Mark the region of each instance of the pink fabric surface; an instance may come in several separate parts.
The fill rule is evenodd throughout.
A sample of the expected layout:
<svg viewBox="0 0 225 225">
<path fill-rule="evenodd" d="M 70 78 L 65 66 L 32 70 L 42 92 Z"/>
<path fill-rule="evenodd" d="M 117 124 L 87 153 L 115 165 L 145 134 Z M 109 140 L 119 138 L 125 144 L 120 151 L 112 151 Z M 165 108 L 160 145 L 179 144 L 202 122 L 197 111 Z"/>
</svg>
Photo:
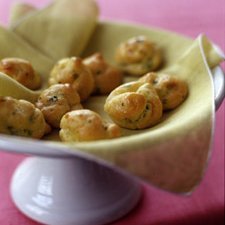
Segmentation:
<svg viewBox="0 0 225 225">
<path fill-rule="evenodd" d="M 137 207 L 125 217 L 111 224 L 114 225 L 176 225 L 180 224 L 197 225 L 217 225 L 224 224 L 224 136 L 224 127 L 225 101 L 216 114 L 215 130 L 212 155 L 206 172 L 202 181 L 192 195 L 187 197 L 176 195 L 159 190 L 153 187 L 149 184 L 143 183 L 143 196 Z M 122 20 L 139 23 L 146 25 L 159 27 L 171 30 L 195 38 L 199 33 L 204 33 L 225 51 L 225 0 L 122 0 L 98 0 L 101 12 L 101 18 L 105 19 Z M 0 225 L 34 225 L 38 223 L 32 221 L 19 212 L 12 203 L 9 192 L 9 185 L 11 177 L 17 165 L 25 157 L 18 155 L 1 152 L 0 155 Z M 13 0 L 0 0 L 0 21 L 6 25 L 8 18 L 9 7 Z M 32 2 L 39 6 L 43 5 L 48 1 L 40 0 L 31 0 L 25 2 Z"/>
</svg>

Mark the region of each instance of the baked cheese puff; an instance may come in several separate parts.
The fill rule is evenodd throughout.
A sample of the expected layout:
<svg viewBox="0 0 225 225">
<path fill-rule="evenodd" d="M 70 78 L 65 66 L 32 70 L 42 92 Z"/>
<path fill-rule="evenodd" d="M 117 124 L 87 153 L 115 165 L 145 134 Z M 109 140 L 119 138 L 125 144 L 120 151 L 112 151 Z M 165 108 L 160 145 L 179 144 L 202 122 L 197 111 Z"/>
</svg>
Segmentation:
<svg viewBox="0 0 225 225">
<path fill-rule="evenodd" d="M 120 127 L 115 124 L 104 122 L 100 116 L 100 115 L 95 112 L 92 111 L 87 109 L 82 109 L 84 110 L 77 110 L 71 111 L 65 114 L 62 118 L 60 125 L 61 130 L 60 130 L 59 134 L 62 141 L 71 142 L 91 141 L 103 139 L 109 139 L 119 137 L 121 136 L 121 131 Z"/>
<path fill-rule="evenodd" d="M 22 136 L 34 138 L 41 138 L 45 135 L 44 134 L 50 131 L 50 128 L 45 121 L 44 117 L 41 111 L 37 108 L 31 103 L 27 101 L 23 100 L 18 100 L 11 97 L 2 97 L 1 95 L 0 100 L 0 133 L 12 135 Z"/>
<path fill-rule="evenodd" d="M 142 129 L 150 127 L 158 123 L 162 116 L 162 104 L 154 88 L 150 84 L 141 82 L 130 82 L 120 86 L 113 90 L 106 100 L 104 107 L 104 109 L 114 122 L 120 126 L 125 128 L 132 129 Z"/>
<path fill-rule="evenodd" d="M 39 75 L 35 72 L 30 62 L 26 60 L 18 58 L 5 58 L 0 61 L 0 72 L 2 72 L 14 79 L 26 87 L 33 90 L 40 88 L 41 84 L 41 79 Z"/>
<path fill-rule="evenodd" d="M 170 110 L 175 108 L 181 104 L 186 98 L 188 94 L 188 86 L 186 82 L 174 76 L 166 74 L 160 74 L 152 72 L 148 73 L 139 79 L 139 80 L 143 82 L 147 82 L 154 86 L 158 94 L 163 105 L 163 109 L 166 110 Z"/>
<path fill-rule="evenodd" d="M 53 126 L 51 127 L 59 128 L 60 122 L 61 119 L 63 115 L 69 111 L 76 109 L 80 109 L 84 107 L 80 104 L 80 98 L 76 90 L 74 90 L 70 84 L 55 84 L 44 90 L 40 95 L 36 104 L 36 105 L 42 112 L 45 118 L 49 125 Z"/>
<path fill-rule="evenodd" d="M 149 40 L 144 36 L 139 36 L 128 39 L 127 41 L 121 43 L 118 47 L 115 54 L 115 59 L 118 64 L 124 72 L 130 75 L 139 76 L 151 71 L 155 71 L 159 67 L 162 62 L 162 55 L 160 50 L 156 46 L 156 45 Z"/>
<path fill-rule="evenodd" d="M 71 84 L 73 88 L 77 91 L 80 96 L 81 101 L 85 100 L 90 96 L 94 89 L 94 80 L 93 76 L 91 72 L 83 63 L 81 58 L 76 57 L 72 57 L 70 58 L 65 58 L 60 60 L 53 68 L 50 74 L 49 83 L 51 85 L 59 83 L 67 83 Z"/>
<path fill-rule="evenodd" d="M 84 59 L 84 63 L 91 71 L 94 77 L 95 81 L 95 91 L 93 91 L 97 94 L 104 94 L 102 95 L 108 94 L 114 89 L 118 86 L 121 85 L 123 79 L 123 75 L 121 71 L 107 63 L 101 53 L 96 53 Z"/>
</svg>

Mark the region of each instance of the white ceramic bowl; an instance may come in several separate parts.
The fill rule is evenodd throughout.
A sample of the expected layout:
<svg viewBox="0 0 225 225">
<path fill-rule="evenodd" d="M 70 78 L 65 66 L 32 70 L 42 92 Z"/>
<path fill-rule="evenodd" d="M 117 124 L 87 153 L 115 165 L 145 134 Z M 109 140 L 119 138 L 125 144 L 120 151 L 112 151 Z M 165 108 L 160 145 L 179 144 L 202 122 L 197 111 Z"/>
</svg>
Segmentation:
<svg viewBox="0 0 225 225">
<path fill-rule="evenodd" d="M 13 175 L 11 186 L 11 192 L 12 198 L 17 207 L 26 215 L 35 220 L 42 223 L 52 225 L 102 225 L 113 221 L 121 217 L 130 211 L 137 203 L 141 195 L 141 188 L 138 180 L 126 172 L 100 159 L 75 149 L 72 150 L 64 145 L 60 145 L 53 142 L 27 139 L 28 138 L 15 137 L 4 135 L 0 135 L 0 150 L 20 154 L 27 154 L 31 156 L 20 164 Z M 223 72 L 219 66 L 212 71 L 214 84 L 216 109 L 218 109 L 224 98 L 225 94 L 225 78 Z"/>
</svg>

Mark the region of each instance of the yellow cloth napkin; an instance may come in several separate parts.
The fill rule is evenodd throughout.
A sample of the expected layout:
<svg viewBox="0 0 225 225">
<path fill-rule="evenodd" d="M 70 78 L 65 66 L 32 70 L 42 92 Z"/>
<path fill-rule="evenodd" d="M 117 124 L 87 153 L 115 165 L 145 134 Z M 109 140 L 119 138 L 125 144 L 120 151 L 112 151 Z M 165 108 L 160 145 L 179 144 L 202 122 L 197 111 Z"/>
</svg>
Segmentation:
<svg viewBox="0 0 225 225">
<path fill-rule="evenodd" d="M 20 7 L 18 11 L 15 11 L 11 18 L 17 19 L 17 22 L 11 22 L 11 30 L 13 31 L 34 47 L 40 50 L 42 53 L 56 61 L 62 58 L 70 56 L 78 56 L 84 49 L 89 40 L 90 37 L 96 26 L 98 15 L 98 8 L 96 4 L 93 0 L 55 0 L 48 6 L 39 10 L 35 10 L 31 9 L 32 13 L 28 13 L 25 17 L 21 17 L 21 12 L 25 9 L 26 5 Z M 30 8 L 26 11 L 29 12 Z"/>
<path fill-rule="evenodd" d="M 16 26 L 16 25 L 19 21 L 20 20 L 27 16 L 29 16 L 29 14 L 33 12 L 34 14 L 37 9 L 32 5 L 27 3 L 18 3 L 18 2 L 13 4 L 10 11 L 9 24 L 10 27 Z"/>
<path fill-rule="evenodd" d="M 176 34 L 156 29 L 150 29 L 140 26 L 135 26 L 118 23 L 101 23 L 98 26 L 94 35 L 89 44 L 84 55 L 88 55 L 92 52 L 98 51 L 102 52 L 110 62 L 113 62 L 114 51 L 120 42 L 135 35 L 146 35 L 157 43 L 164 51 L 165 61 L 165 65 L 162 71 L 174 74 L 181 77 L 187 81 L 189 86 L 189 95 L 186 101 L 176 109 L 170 112 L 165 113 L 161 123 L 151 128 L 140 131 L 132 131 L 124 129 L 124 137 L 112 140 L 101 141 L 86 143 L 79 143 L 69 144 L 69 146 L 75 149 L 79 149 L 103 159 L 122 169 L 159 187 L 169 191 L 182 193 L 191 192 L 201 180 L 207 164 L 210 153 L 214 122 L 215 115 L 213 86 L 210 68 L 214 67 L 224 60 L 217 50 L 205 36 L 201 35 L 194 41 Z M 103 111 L 104 97 L 94 97 L 89 100 L 85 106 L 98 112 L 104 117 L 109 120 L 108 116 Z"/>
</svg>

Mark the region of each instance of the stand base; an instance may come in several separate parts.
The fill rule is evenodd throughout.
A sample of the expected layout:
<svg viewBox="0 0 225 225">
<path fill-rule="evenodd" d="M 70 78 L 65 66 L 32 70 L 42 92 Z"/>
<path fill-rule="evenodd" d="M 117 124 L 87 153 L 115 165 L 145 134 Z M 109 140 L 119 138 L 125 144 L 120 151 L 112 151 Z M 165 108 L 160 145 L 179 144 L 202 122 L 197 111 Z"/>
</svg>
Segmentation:
<svg viewBox="0 0 225 225">
<path fill-rule="evenodd" d="M 94 162 L 79 158 L 64 159 L 52 158 L 34 158 L 30 157 L 24 161 L 16 170 L 12 179 L 11 188 L 11 195 L 14 202 L 19 209 L 27 216 L 39 222 L 50 225 L 102 225 L 118 219 L 128 213 L 137 203 L 140 197 L 140 185 L 132 178 L 118 173 L 109 168 L 100 165 Z"/>
</svg>

